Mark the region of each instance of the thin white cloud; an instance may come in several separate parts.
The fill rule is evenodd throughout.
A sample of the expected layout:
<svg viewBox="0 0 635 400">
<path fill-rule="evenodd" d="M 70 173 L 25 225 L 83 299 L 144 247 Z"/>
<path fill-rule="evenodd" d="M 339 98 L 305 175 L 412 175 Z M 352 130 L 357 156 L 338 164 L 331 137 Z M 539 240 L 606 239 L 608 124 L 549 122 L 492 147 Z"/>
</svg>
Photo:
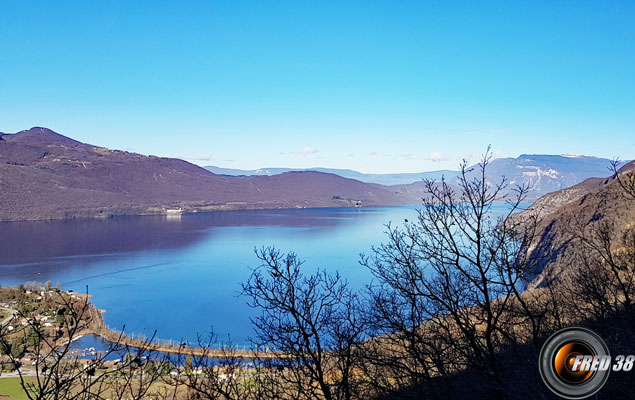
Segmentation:
<svg viewBox="0 0 635 400">
<path fill-rule="evenodd" d="M 439 152 L 432 152 L 426 157 L 425 158 L 426 160 L 434 162 L 440 162 L 448 160 L 448 157 Z"/>
<path fill-rule="evenodd" d="M 320 151 L 317 149 L 315 149 L 307 146 L 301 150 L 300 154 L 304 156 L 312 155 L 317 153 Z"/>
</svg>

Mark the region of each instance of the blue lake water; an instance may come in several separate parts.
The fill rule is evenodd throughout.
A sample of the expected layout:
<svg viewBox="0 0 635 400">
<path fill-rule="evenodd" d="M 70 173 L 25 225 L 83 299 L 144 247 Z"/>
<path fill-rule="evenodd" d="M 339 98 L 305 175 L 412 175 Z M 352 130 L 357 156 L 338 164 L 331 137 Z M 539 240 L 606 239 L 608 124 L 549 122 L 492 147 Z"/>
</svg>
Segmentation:
<svg viewBox="0 0 635 400">
<path fill-rule="evenodd" d="M 195 340 L 199 333 L 206 336 L 211 328 L 224 341 L 229 334 L 233 342 L 245 344 L 252 333 L 249 317 L 255 314 L 246 304 L 246 299 L 239 296 L 240 286 L 259 263 L 253 251 L 255 247 L 274 245 L 282 251 L 295 251 L 304 262 L 308 273 L 318 267 L 340 272 L 354 288 L 362 288 L 370 279 L 370 273 L 359 264 L 359 253 L 370 253 L 371 246 L 385 241 L 385 223 L 401 224 L 405 218 L 412 219 L 416 216 L 415 205 L 401 207 L 246 211 L 187 214 L 175 219 L 161 216 L 121 217 L 103 220 L 1 223 L 0 228 L 0 285 L 14 285 L 31 281 L 60 283 L 63 288 L 92 294 L 94 303 L 105 310 L 104 319 L 109 326 L 120 329 L 125 323 L 126 332 L 150 335 L 156 329 L 158 338 Z"/>
</svg>

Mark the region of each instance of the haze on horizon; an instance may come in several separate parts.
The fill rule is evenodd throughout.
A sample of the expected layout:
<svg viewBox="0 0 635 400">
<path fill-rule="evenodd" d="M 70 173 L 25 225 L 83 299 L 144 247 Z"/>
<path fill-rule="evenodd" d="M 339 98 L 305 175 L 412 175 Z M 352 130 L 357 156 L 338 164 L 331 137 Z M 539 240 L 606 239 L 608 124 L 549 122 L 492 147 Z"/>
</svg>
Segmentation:
<svg viewBox="0 0 635 400">
<path fill-rule="evenodd" d="M 247 2 L 203 1 L 184 4 L 115 1 L 103 2 L 1 2 L 0 7 L 0 131 L 10 133 L 40 125 L 86 143 L 149 154 L 183 158 L 198 164 L 241 169 L 272 167 L 310 168 L 319 167 L 351 169 L 367 173 L 392 173 L 455 169 L 461 158 L 474 159 L 491 143 L 497 156 L 515 157 L 521 154 L 580 154 L 631 159 L 635 149 L 632 138 L 635 130 L 635 3 L 622 1 L 600 3 L 588 2 L 474 3 L 402 2 L 353 3 Z"/>
</svg>

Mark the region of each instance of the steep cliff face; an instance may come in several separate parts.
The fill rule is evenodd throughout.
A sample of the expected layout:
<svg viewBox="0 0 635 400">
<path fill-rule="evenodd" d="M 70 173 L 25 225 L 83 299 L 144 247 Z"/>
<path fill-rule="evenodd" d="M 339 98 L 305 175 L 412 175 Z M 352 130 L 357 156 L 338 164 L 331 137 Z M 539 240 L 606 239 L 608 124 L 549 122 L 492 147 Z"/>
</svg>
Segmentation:
<svg viewBox="0 0 635 400">
<path fill-rule="evenodd" d="M 592 178 L 570 188 L 548 194 L 539 199 L 527 210 L 514 217 L 519 218 L 531 215 L 538 216 L 537 238 L 529 250 L 535 266 L 532 272 L 534 278 L 528 286 L 533 287 L 545 286 L 557 278 L 574 262 L 572 247 L 572 239 L 583 230 L 591 230 L 601 224 L 610 224 L 612 238 L 617 244 L 622 234 L 635 223 L 635 200 L 626 194 L 615 178 Z M 631 162 L 620 169 L 620 174 L 629 174 L 635 172 L 635 162 Z"/>
</svg>

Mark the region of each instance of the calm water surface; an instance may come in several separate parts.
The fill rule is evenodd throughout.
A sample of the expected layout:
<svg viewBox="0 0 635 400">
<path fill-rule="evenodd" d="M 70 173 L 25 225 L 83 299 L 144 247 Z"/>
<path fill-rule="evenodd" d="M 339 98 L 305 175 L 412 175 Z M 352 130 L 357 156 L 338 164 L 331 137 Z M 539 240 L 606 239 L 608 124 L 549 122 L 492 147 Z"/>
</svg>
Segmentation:
<svg viewBox="0 0 635 400">
<path fill-rule="evenodd" d="M 385 223 L 401 224 L 405 218 L 413 219 L 416 215 L 415 206 L 347 209 L 310 209 L 224 212 L 184 215 L 176 220 L 161 216 L 120 217 L 105 220 L 0 223 L 0 285 L 14 285 L 30 281 L 61 283 L 63 288 L 92 294 L 94 304 L 106 310 L 104 317 L 107 324 L 120 329 L 125 324 L 127 332 L 150 334 L 156 329 L 159 338 L 195 340 L 198 333 L 205 335 L 212 329 L 224 340 L 230 335 L 232 341 L 244 344 L 252 334 L 249 318 L 255 313 L 246 304 L 246 299 L 239 296 L 240 284 L 259 263 L 253 252 L 254 247 L 274 245 L 282 251 L 295 251 L 305 262 L 304 267 L 310 272 L 318 267 L 339 271 L 357 289 L 370 280 L 370 273 L 359 264 L 359 255 L 385 240 Z"/>
</svg>

